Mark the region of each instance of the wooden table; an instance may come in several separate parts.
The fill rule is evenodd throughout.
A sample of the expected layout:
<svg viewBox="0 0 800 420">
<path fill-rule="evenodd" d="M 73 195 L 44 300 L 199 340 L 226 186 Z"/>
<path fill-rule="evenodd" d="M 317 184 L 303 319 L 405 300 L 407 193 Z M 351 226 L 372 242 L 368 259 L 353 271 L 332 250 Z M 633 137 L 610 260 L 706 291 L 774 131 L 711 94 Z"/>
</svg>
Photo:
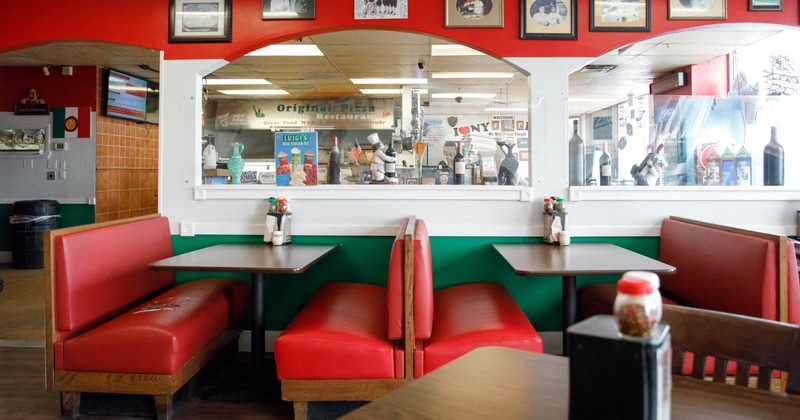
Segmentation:
<svg viewBox="0 0 800 420">
<path fill-rule="evenodd" d="M 221 244 L 178 255 L 149 264 L 149 268 L 155 270 L 180 270 L 206 272 L 247 272 L 251 274 L 251 355 L 254 365 L 263 364 L 265 348 L 264 325 L 264 274 L 297 274 L 306 271 L 310 266 L 335 249 L 339 245 L 292 245 L 274 246 L 262 244 Z"/>
<path fill-rule="evenodd" d="M 475 350 L 432 372 L 346 415 L 342 419 L 491 419 L 569 419 L 569 359 L 562 357 L 497 347 L 487 347 Z M 682 377 L 673 376 L 671 413 L 673 419 L 800 419 L 800 396 L 758 390 Z"/>
<path fill-rule="evenodd" d="M 511 266 L 516 274 L 522 276 L 562 276 L 563 353 L 568 354 L 568 340 L 566 329 L 577 320 L 577 300 L 576 279 L 577 275 L 600 275 L 621 274 L 627 271 L 648 271 L 660 274 L 671 274 L 676 271 L 675 267 L 615 245 L 604 243 L 573 243 L 568 246 L 562 246 L 547 244 L 493 244 L 495 249 Z"/>
</svg>

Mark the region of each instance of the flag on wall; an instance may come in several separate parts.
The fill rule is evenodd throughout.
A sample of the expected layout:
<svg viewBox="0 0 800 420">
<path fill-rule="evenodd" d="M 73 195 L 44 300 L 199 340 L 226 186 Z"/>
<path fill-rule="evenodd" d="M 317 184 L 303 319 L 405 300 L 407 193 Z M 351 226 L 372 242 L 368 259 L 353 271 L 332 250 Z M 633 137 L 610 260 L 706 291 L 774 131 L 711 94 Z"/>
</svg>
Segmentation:
<svg viewBox="0 0 800 420">
<path fill-rule="evenodd" d="M 354 145 L 351 147 L 350 152 L 350 156 L 353 157 L 357 163 L 358 159 L 362 152 L 362 149 L 360 145 L 357 140 L 354 140 Z"/>
<path fill-rule="evenodd" d="M 53 138 L 91 138 L 92 134 L 91 127 L 91 107 L 71 107 L 53 108 Z"/>
</svg>

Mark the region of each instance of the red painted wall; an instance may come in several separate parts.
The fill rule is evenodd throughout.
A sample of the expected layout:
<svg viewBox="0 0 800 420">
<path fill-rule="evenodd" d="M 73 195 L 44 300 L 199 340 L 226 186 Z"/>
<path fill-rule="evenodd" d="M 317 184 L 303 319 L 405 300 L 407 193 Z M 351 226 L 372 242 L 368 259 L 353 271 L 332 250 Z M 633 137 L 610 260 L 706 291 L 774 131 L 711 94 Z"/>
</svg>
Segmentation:
<svg viewBox="0 0 800 420">
<path fill-rule="evenodd" d="M 691 72 L 691 79 L 692 95 L 703 95 L 726 96 L 728 91 L 728 56 L 724 55 L 693 66 Z"/>
<path fill-rule="evenodd" d="M 651 32 L 589 32 L 589 0 L 577 0 L 578 41 L 520 40 L 520 0 L 504 0 L 504 28 L 444 28 L 444 1 L 409 0 L 409 19 L 354 20 L 353 0 L 316 0 L 316 20 L 280 20 L 262 21 L 261 16 L 262 0 L 233 0 L 232 43 L 168 44 L 168 0 L 83 0 L 79 1 L 39 0 L 34 13 L 31 0 L 3 0 L 3 26 L 0 31 L 0 52 L 55 42 L 73 40 L 101 40 L 148 47 L 164 51 L 167 59 L 222 58 L 233 60 L 258 47 L 310 34 L 351 29 L 392 29 L 430 34 L 462 43 L 499 57 L 595 57 L 622 46 L 657 35 L 690 27 L 729 22 L 755 22 L 798 26 L 798 1 L 784 0 L 781 12 L 747 12 L 747 0 L 727 0 L 727 21 L 667 20 L 667 0 L 651 0 Z"/>
<path fill-rule="evenodd" d="M 90 106 L 94 111 L 96 107 L 96 85 L 97 81 L 96 66 L 73 66 L 73 76 L 62 76 L 60 66 L 51 66 L 50 71 L 50 76 L 45 76 L 40 67 L 0 67 L 0 112 L 12 112 L 15 104 L 19 103 L 20 99 L 27 94 L 29 88 L 33 88 L 40 92 L 40 96 L 52 107 L 81 106 Z"/>
</svg>

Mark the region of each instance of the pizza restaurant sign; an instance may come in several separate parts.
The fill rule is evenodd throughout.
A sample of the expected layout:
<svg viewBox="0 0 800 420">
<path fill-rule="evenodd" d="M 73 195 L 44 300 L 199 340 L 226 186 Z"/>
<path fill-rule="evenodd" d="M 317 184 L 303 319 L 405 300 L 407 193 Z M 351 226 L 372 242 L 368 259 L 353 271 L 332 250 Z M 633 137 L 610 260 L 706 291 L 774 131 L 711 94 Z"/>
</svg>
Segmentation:
<svg viewBox="0 0 800 420">
<path fill-rule="evenodd" d="M 370 130 L 377 129 L 391 129 L 394 124 L 394 99 L 360 99 L 343 100 L 312 99 L 272 100 L 220 100 L 217 105 L 215 128 L 223 130 L 238 129 L 267 130 L 275 128 L 288 128 L 303 127 L 307 128 L 360 129 Z"/>
</svg>

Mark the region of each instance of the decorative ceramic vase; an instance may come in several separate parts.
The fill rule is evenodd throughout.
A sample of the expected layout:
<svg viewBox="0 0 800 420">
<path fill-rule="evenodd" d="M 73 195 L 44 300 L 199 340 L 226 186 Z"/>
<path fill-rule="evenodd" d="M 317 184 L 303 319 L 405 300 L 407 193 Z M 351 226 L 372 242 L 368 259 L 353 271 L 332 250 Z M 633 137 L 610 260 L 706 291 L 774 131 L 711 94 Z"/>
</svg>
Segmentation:
<svg viewBox="0 0 800 420">
<path fill-rule="evenodd" d="M 505 154 L 505 158 L 501 161 L 498 176 L 498 185 L 517 185 L 517 170 L 519 166 L 519 162 L 513 152 L 514 143 L 498 142 L 501 151 Z M 507 150 L 502 150 L 504 145 Z"/>
<path fill-rule="evenodd" d="M 231 174 L 231 184 L 241 184 L 241 177 L 245 164 L 245 162 L 241 155 L 244 149 L 244 145 L 240 143 L 232 143 L 233 151 L 232 155 L 228 161 L 228 168 Z"/>
</svg>

